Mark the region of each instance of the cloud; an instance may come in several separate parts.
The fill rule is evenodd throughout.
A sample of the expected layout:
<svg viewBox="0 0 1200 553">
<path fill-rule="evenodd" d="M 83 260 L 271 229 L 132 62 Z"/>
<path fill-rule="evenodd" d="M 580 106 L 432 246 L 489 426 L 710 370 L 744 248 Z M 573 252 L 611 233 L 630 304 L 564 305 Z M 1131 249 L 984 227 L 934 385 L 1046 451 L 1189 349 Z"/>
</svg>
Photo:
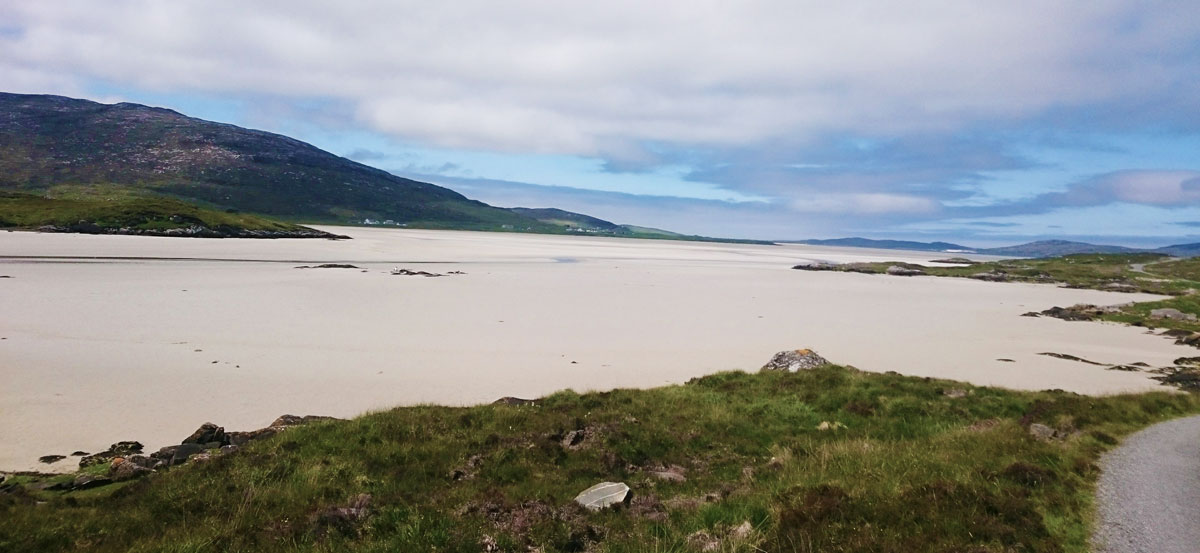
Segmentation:
<svg viewBox="0 0 1200 553">
<path fill-rule="evenodd" d="M 529 0 L 452 2 L 336 3 L 311 1 L 215 2 L 165 2 L 126 0 L 98 3 L 80 0 L 9 3 L 0 10 L 7 32 L 0 34 L 0 77 L 8 87 L 77 91 L 86 78 L 125 83 L 148 90 L 247 93 L 298 98 L 327 98 L 352 105 L 352 116 L 376 130 L 407 140 L 447 147 L 612 157 L 614 171 L 636 166 L 644 143 L 721 148 L 841 134 L 880 137 L 952 134 L 982 123 L 1005 124 L 1049 116 L 1065 124 L 1158 125 L 1197 128 L 1200 70 L 1194 59 L 1200 28 L 1200 4 L 1169 2 L 1128 3 L 1100 1 L 978 3 L 922 1 L 866 9 L 852 3 L 761 1 L 702 5 L 684 1 L 565 4 Z"/>
<path fill-rule="evenodd" d="M 1192 228 L 1200 228 L 1200 221 L 1181 221 L 1177 222 L 1173 222 L 1170 224 Z"/>
</svg>

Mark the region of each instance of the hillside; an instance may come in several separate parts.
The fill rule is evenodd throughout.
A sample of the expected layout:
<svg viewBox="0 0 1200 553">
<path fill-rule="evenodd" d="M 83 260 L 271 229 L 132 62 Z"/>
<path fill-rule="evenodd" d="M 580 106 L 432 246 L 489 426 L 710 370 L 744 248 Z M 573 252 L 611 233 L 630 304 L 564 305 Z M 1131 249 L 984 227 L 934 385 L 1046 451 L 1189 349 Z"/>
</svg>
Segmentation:
<svg viewBox="0 0 1200 553">
<path fill-rule="evenodd" d="M 411 226 L 549 231 L 557 229 L 506 210 L 486 205 L 441 187 L 396 176 L 332 154 L 305 143 L 280 135 L 187 117 L 175 111 L 127 103 L 110 105 L 56 96 L 0 93 L 0 189 L 55 195 L 61 186 L 93 185 L 166 195 L 216 208 L 261 214 L 297 221 L 351 224 L 366 218 L 397 221 Z"/>
<path fill-rule="evenodd" d="M 532 218 L 542 223 L 555 226 L 562 232 L 607 236 L 647 239 L 672 240 L 769 245 L 774 245 L 774 242 L 758 240 L 723 238 L 684 234 L 648 227 L 613 223 L 599 218 L 555 208 L 526 208 L 518 207 L 509 209 L 514 213 Z"/>
<path fill-rule="evenodd" d="M 798 551 L 881 552 L 948 551 L 1086 551 L 1098 457 L 1127 433 L 1152 423 L 1200 410 L 1200 395 L 1174 393 L 1087 397 L 1058 391 L 1029 393 L 824 365 L 805 372 L 719 373 L 679 386 L 585 394 L 564 391 L 536 401 L 514 399 L 470 408 L 416 406 L 377 412 L 348 421 L 321 421 L 242 434 L 205 426 L 180 446 L 152 456 L 129 454 L 141 445 L 124 441 L 93 465 L 85 456 L 81 475 L 8 475 L 0 488 L 0 551 L 423 551 L 485 552 Z M 580 492 L 606 480 L 630 486 L 625 504 L 590 512 L 573 501 Z M 301 417 L 280 417 L 279 425 L 302 423 Z M 184 463 L 169 468 L 155 459 Z"/>
<path fill-rule="evenodd" d="M 48 198 L 39 195 L 0 191 L 0 228 L 95 234 L 117 234 L 219 238 L 336 238 L 340 236 L 297 225 L 258 216 L 203 208 L 186 202 L 170 198 L 129 196 L 97 198 L 92 197 Z"/>
<path fill-rule="evenodd" d="M 992 255 L 1023 257 L 1053 257 L 1080 254 L 1115 253 L 1132 253 L 1147 250 L 1141 250 L 1119 246 L 1101 245 L 1079 242 L 1060 240 L 1044 240 L 1013 246 L 983 249 L 977 252 Z"/>
</svg>

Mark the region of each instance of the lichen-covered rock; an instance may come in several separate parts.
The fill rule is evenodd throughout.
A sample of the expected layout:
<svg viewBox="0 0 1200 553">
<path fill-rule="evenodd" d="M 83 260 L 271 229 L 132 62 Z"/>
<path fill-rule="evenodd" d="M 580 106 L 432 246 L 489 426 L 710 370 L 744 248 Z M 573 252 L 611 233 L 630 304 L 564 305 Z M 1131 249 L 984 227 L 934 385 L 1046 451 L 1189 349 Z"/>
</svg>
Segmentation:
<svg viewBox="0 0 1200 553">
<path fill-rule="evenodd" d="M 811 349 L 797 349 L 777 353 L 761 370 L 766 371 L 780 371 L 795 372 L 801 370 L 808 370 L 830 363 Z"/>
<path fill-rule="evenodd" d="M 1046 425 L 1037 423 L 1034 423 L 1029 426 L 1029 433 L 1036 438 L 1041 440 L 1048 441 L 1055 439 L 1058 433 L 1055 429 Z"/>
</svg>

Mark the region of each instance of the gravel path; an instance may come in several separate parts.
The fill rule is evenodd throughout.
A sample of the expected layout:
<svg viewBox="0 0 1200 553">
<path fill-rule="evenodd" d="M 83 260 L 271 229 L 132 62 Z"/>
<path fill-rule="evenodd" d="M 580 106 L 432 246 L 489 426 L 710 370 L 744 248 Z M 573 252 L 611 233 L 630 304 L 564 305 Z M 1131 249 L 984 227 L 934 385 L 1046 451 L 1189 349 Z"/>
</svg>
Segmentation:
<svg viewBox="0 0 1200 553">
<path fill-rule="evenodd" d="M 1121 446 L 1105 455 L 1101 461 L 1103 472 L 1097 486 L 1098 520 L 1094 539 L 1095 551 L 1105 553 L 1200 553 L 1200 416 L 1192 416 L 1155 425 L 1128 437 Z"/>
</svg>

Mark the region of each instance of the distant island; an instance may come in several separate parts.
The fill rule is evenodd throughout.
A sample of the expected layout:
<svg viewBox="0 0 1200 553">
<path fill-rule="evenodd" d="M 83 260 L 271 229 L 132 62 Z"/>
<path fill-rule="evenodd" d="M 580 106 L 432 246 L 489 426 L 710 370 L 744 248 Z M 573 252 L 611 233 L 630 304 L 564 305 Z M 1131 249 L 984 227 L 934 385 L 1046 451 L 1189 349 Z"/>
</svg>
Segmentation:
<svg viewBox="0 0 1200 553">
<path fill-rule="evenodd" d="M 1099 245 L 1082 242 L 1059 240 L 1048 240 L 1036 241 L 1018 245 L 992 248 L 978 248 L 945 242 L 927 242 L 888 240 L 879 240 L 857 237 L 850 238 L 785 241 L 778 242 L 811 245 L 942 252 L 947 253 L 971 253 L 1000 256 L 1041 258 L 1080 254 L 1105 253 L 1156 253 L 1180 257 L 1191 257 L 1200 255 L 1200 243 L 1172 245 L 1153 249 L 1143 249 L 1109 245 Z"/>
</svg>

